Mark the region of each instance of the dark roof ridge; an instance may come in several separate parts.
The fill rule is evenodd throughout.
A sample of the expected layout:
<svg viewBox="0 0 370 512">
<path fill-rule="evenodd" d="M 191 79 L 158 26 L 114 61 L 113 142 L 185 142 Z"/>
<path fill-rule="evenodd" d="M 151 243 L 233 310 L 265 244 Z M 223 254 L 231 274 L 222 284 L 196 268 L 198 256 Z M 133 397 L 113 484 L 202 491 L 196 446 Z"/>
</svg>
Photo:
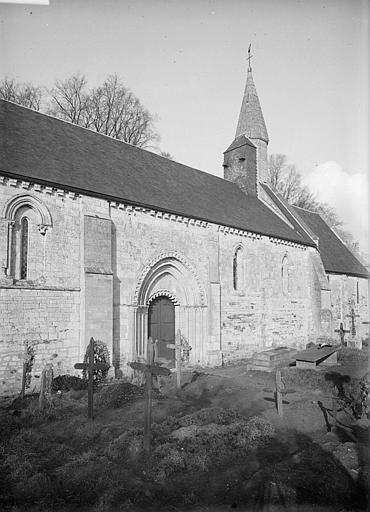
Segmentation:
<svg viewBox="0 0 370 512">
<path fill-rule="evenodd" d="M 34 113 L 38 115 L 44 116 L 50 119 L 84 130 L 97 136 L 105 137 L 114 142 L 119 144 L 123 144 L 127 145 L 135 150 L 139 150 L 144 151 L 153 155 L 158 158 L 171 161 L 178 165 L 186 167 L 195 171 L 209 174 L 209 175 L 219 179 L 224 180 L 222 177 L 213 174 L 177 161 L 175 160 L 169 159 L 145 148 L 140 147 L 122 140 L 113 137 L 82 126 L 67 120 L 61 119 L 55 116 L 24 106 L 12 101 L 0 98 L 0 102 L 9 103 L 15 105 L 16 107 L 25 109 Z"/>
</svg>

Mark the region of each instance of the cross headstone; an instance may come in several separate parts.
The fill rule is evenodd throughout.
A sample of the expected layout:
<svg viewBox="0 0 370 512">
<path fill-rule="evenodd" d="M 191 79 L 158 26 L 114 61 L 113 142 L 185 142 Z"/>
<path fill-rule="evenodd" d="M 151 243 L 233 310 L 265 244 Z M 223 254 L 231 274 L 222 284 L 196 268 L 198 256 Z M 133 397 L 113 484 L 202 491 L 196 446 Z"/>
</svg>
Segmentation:
<svg viewBox="0 0 370 512">
<path fill-rule="evenodd" d="M 155 344 L 150 336 L 149 338 L 147 348 L 147 363 L 137 362 L 131 362 L 127 364 L 133 369 L 144 373 L 146 386 L 146 396 L 144 426 L 144 450 L 150 455 L 151 443 L 151 418 L 152 396 L 152 375 L 160 376 L 158 375 L 167 376 L 172 372 L 167 368 L 161 366 L 154 361 L 155 357 Z"/>
<path fill-rule="evenodd" d="M 93 337 L 91 337 L 88 349 L 88 361 L 83 363 L 76 363 L 73 368 L 77 369 L 86 370 L 88 377 L 88 418 L 93 419 L 93 390 L 94 370 L 106 370 L 109 368 L 109 364 L 105 363 L 94 363 L 94 341 Z"/>
<path fill-rule="evenodd" d="M 53 371 L 52 365 L 47 365 L 43 370 L 41 376 L 40 390 L 39 399 L 39 410 L 41 411 L 44 409 L 46 401 L 50 401 L 52 391 Z"/>
<path fill-rule="evenodd" d="M 351 333 L 352 337 L 354 337 L 356 336 L 355 319 L 355 318 L 360 316 L 361 315 L 356 315 L 354 310 L 352 307 L 351 312 L 351 314 L 349 315 L 345 315 L 350 318 L 351 318 Z"/>
<path fill-rule="evenodd" d="M 26 384 L 27 376 L 28 363 L 27 362 L 23 362 L 22 379 L 21 391 L 21 395 L 20 395 L 22 400 L 24 399 L 25 393 Z"/>
<path fill-rule="evenodd" d="M 179 328 L 176 333 L 175 339 L 175 343 L 173 344 L 167 344 L 167 348 L 175 349 L 175 360 L 177 380 L 177 389 L 181 391 L 181 351 L 185 349 L 190 351 L 191 347 L 184 343 L 184 341 Z"/>
<path fill-rule="evenodd" d="M 339 333 L 340 341 L 341 345 L 345 345 L 345 338 L 344 340 L 345 334 L 350 332 L 349 330 L 345 330 L 343 326 L 343 324 L 341 321 L 339 329 L 337 329 L 333 332 L 337 332 Z"/>
</svg>

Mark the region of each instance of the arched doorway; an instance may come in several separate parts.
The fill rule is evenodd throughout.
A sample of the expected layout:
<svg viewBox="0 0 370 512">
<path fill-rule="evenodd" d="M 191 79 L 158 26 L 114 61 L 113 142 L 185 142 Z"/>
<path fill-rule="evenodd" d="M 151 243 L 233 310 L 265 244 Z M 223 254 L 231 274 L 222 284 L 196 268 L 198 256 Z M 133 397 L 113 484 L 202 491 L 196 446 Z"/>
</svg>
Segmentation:
<svg viewBox="0 0 370 512">
<path fill-rule="evenodd" d="M 153 340 L 158 340 L 158 357 L 170 361 L 174 366 L 175 360 L 175 353 L 174 349 L 168 348 L 167 345 L 175 342 L 175 308 L 173 303 L 167 296 L 159 296 L 150 303 L 148 313 L 148 336 L 152 336 Z"/>
<path fill-rule="evenodd" d="M 178 252 L 159 255 L 145 267 L 138 281 L 135 292 L 134 343 L 134 357 L 140 360 L 146 360 L 146 352 L 147 340 L 150 335 L 155 339 L 164 339 L 161 348 L 161 354 L 165 353 L 165 345 L 175 341 L 175 332 L 179 329 L 190 345 L 192 349 L 190 353 L 190 362 L 202 362 L 205 358 L 207 331 L 206 301 L 204 289 L 193 267 Z M 172 352 L 168 362 L 174 361 L 174 353 Z"/>
</svg>

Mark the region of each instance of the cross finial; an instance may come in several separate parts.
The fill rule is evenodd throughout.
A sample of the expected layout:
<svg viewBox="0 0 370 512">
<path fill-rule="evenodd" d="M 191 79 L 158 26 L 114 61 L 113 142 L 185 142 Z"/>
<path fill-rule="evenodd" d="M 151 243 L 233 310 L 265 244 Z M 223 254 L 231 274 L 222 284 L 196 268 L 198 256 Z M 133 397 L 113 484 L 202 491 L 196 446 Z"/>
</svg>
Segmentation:
<svg viewBox="0 0 370 512">
<path fill-rule="evenodd" d="M 247 56 L 248 64 L 248 71 L 251 71 L 252 70 L 251 65 L 251 57 L 252 59 L 251 50 L 251 44 L 249 44 L 248 51 L 248 58 Z"/>
</svg>

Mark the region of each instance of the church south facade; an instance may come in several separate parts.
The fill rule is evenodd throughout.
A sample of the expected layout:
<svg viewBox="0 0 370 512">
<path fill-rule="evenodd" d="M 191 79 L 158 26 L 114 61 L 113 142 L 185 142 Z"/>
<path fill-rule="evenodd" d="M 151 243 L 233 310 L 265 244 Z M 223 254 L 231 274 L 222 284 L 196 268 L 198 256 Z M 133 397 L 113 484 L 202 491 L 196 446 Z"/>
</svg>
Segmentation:
<svg viewBox="0 0 370 512">
<path fill-rule="evenodd" d="M 186 362 L 189 366 L 215 366 L 250 357 L 253 353 L 277 346 L 304 348 L 307 343 L 321 338 L 334 339 L 340 320 L 349 327 L 351 310 L 355 308 L 357 330 L 356 340 L 366 336 L 368 310 L 366 269 L 354 261 L 349 271 L 333 268 L 332 279 L 307 219 L 283 205 L 263 183 L 263 170 L 268 139 L 262 115 L 250 115 L 248 108 L 260 109 L 259 102 L 242 106 L 241 116 L 249 116 L 259 123 L 256 129 L 244 124 L 225 153 L 225 179 L 214 177 L 142 150 L 7 102 L 1 101 L 1 118 L 3 139 L 0 173 L 0 301 L 2 316 L 0 328 L 0 382 L 2 395 L 17 392 L 21 385 L 23 362 L 30 359 L 32 368 L 31 388 L 37 387 L 42 368 L 51 363 L 56 374 L 75 373 L 74 364 L 83 358 L 90 336 L 105 343 L 111 355 L 111 377 L 131 376 L 127 362 L 145 359 L 148 336 L 158 339 L 159 357 L 170 366 L 174 365 L 175 352 L 166 346 L 173 342 L 177 329 L 191 349 Z M 255 93 L 252 77 L 248 76 L 246 94 Z"/>
</svg>

